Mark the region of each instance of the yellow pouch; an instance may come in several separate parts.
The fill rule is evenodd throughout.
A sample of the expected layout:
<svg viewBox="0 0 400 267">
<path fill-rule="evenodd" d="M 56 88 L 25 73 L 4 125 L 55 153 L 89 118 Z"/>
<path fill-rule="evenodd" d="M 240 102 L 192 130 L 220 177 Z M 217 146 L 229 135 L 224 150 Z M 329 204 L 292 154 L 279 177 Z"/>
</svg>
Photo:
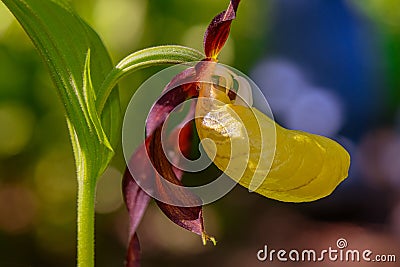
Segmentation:
<svg viewBox="0 0 400 267">
<path fill-rule="evenodd" d="M 196 128 L 205 151 L 219 169 L 243 186 L 264 196 L 274 199 L 287 202 L 303 202 L 316 200 L 331 194 L 341 181 L 347 177 L 350 164 L 350 157 L 347 151 L 335 141 L 325 137 L 300 131 L 285 129 L 255 108 L 242 105 L 237 105 L 229 99 L 226 93 L 210 85 L 205 85 L 200 90 L 200 95 L 196 108 Z"/>
</svg>

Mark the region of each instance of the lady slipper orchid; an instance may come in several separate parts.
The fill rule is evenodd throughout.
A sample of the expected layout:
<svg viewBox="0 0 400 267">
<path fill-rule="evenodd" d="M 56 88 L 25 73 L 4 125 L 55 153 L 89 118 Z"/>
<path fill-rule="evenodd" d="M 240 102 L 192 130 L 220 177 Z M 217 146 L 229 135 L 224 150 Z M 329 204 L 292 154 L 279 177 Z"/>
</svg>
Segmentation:
<svg viewBox="0 0 400 267">
<path fill-rule="evenodd" d="M 185 187 L 181 181 L 183 171 L 174 166 L 167 157 L 163 149 L 162 138 L 162 129 L 169 114 L 178 106 L 189 99 L 197 99 L 196 103 L 192 103 L 188 117 L 195 120 L 195 125 L 190 123 L 182 123 L 170 134 L 170 138 L 178 140 L 176 150 L 187 156 L 190 151 L 192 128 L 195 126 L 205 151 L 219 169 L 240 184 L 264 196 L 282 201 L 293 202 L 313 201 L 331 194 L 338 184 L 346 178 L 350 162 L 350 157 L 346 150 L 334 141 L 324 137 L 304 132 L 284 129 L 267 116 L 252 106 L 252 92 L 248 83 L 244 78 L 234 74 L 217 64 L 217 57 L 229 35 L 231 23 L 235 16 L 240 0 L 231 0 L 227 9 L 214 17 L 207 29 L 204 40 L 205 59 L 177 75 L 166 87 L 160 97 L 153 106 L 146 120 L 146 138 L 143 144 L 136 150 L 129 163 L 123 179 L 123 193 L 130 217 L 130 238 L 126 266 L 140 266 L 140 249 L 136 229 L 151 198 L 143 188 L 151 188 L 165 199 L 182 200 L 182 205 L 177 205 L 155 199 L 158 206 L 169 219 L 178 225 L 201 236 L 204 244 L 208 241 L 216 243 L 214 238 L 206 234 L 203 223 L 202 208 L 203 203 L 201 199 Z M 170 191 L 165 185 L 165 181 L 178 186 L 178 190 Z M 139 180 L 144 182 L 140 184 L 132 176 L 131 166 L 135 166 L 134 176 L 140 176 Z M 218 82 L 214 81 L 215 76 L 219 78 Z"/>
</svg>

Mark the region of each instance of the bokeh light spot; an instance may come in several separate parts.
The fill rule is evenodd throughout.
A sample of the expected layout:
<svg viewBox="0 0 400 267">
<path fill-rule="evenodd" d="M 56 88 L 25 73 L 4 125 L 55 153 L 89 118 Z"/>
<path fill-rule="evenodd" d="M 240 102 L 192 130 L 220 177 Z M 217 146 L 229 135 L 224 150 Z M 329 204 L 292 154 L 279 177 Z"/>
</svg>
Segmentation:
<svg viewBox="0 0 400 267">
<path fill-rule="evenodd" d="M 76 177 L 72 154 L 69 147 L 66 145 L 56 145 L 42 156 L 36 165 L 34 179 L 36 188 L 45 212 L 46 221 L 56 224 L 62 225 L 68 222 L 72 222 L 75 218 L 75 205 L 74 203 L 76 195 Z"/>
<path fill-rule="evenodd" d="M 299 68 L 290 62 L 283 59 L 271 59 L 262 61 L 252 70 L 251 77 L 260 88 L 268 101 L 274 114 L 279 118 L 284 118 L 288 108 L 289 108 L 295 99 L 306 90 L 308 86 L 302 73 Z"/>
<path fill-rule="evenodd" d="M 117 210 L 121 206 L 123 202 L 122 195 L 121 183 L 122 175 L 119 171 L 112 167 L 109 167 L 105 172 L 99 179 L 97 184 L 96 197 L 96 213 L 109 213 Z"/>
<path fill-rule="evenodd" d="M 106 44 L 110 46 L 112 51 L 118 51 L 131 50 L 134 45 L 139 41 L 143 31 L 143 27 L 147 8 L 147 1 L 141 0 L 115 0 L 111 1 L 107 0 L 101 0 L 96 2 L 94 13 L 94 19 L 95 27 L 104 39 Z"/>
<path fill-rule="evenodd" d="M 35 119 L 32 111 L 19 104 L 13 104 L 10 103 L 6 104 L 0 104 L 0 157 L 6 157 L 15 155 L 21 152 L 30 140 L 33 132 Z"/>
<path fill-rule="evenodd" d="M 331 137 L 336 135 L 342 126 L 343 122 L 342 110 L 340 102 L 334 94 L 324 90 L 318 89 L 314 89 L 303 93 L 296 101 L 294 101 L 289 109 L 286 124 L 289 128 L 294 129 L 301 130 L 325 136 Z"/>
<path fill-rule="evenodd" d="M 343 125 L 343 108 L 339 99 L 334 93 L 324 89 L 317 88 L 306 80 L 302 71 L 294 64 L 287 60 L 280 58 L 262 60 L 253 70 L 251 76 L 260 88 L 271 106 L 272 111 L 278 122 L 291 129 L 301 130 L 330 137 L 335 136 Z"/>
</svg>

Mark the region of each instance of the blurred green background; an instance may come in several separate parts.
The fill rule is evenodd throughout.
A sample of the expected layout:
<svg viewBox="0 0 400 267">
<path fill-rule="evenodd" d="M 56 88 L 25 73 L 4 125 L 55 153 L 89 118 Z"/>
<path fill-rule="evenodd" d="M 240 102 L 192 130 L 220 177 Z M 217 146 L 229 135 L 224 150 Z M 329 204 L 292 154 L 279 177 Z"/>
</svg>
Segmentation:
<svg viewBox="0 0 400 267">
<path fill-rule="evenodd" d="M 346 238 L 351 248 L 369 249 L 382 254 L 395 254 L 400 262 L 400 87 L 400 7 L 396 0 L 333 1 L 319 0 L 242 0 L 237 19 L 233 23 L 231 36 L 220 57 L 220 61 L 247 73 L 256 81 L 267 97 L 278 122 L 287 127 L 301 129 L 329 136 L 343 144 L 353 154 L 350 177 L 330 196 L 320 201 L 306 204 L 281 203 L 250 193 L 239 186 L 222 199 L 203 208 L 207 232 L 217 237 L 218 246 L 203 246 L 199 237 L 175 226 L 152 204 L 147 211 L 139 229 L 143 255 L 143 266 L 262 266 L 266 264 L 257 261 L 255 253 L 266 244 L 274 248 L 323 249 L 335 245 L 338 238 Z M 44 64 L 23 31 L 4 6 L 0 3 L 0 266 L 74 266 L 76 253 L 76 184 L 72 153 L 62 107 Z M 78 13 L 96 29 L 109 49 L 115 63 L 130 53 L 149 46 L 164 44 L 181 44 L 202 50 L 203 33 L 213 16 L 226 8 L 228 1 L 198 0 L 185 1 L 171 0 L 87 0 L 72 2 Z M 96 266 L 123 266 L 127 241 L 128 217 L 123 204 L 120 186 L 124 163 L 120 152 L 99 182 L 96 207 Z M 123 80 L 120 87 L 122 107 L 126 107 L 133 93 L 144 80 L 161 68 L 140 71 Z M 326 262 L 325 266 L 364 266 L 365 263 Z M 313 263 L 277 263 L 273 266 L 314 266 Z M 384 266 L 399 266 L 387 262 Z"/>
</svg>

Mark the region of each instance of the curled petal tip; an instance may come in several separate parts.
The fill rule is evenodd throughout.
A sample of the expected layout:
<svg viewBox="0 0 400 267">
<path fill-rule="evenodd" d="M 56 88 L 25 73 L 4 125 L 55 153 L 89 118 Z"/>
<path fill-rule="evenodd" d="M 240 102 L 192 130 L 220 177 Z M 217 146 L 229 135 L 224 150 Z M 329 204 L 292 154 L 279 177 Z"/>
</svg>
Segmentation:
<svg viewBox="0 0 400 267">
<path fill-rule="evenodd" d="M 228 38 L 230 32 L 230 28 L 232 20 L 236 18 L 236 13 L 240 0 L 231 0 L 229 5 L 227 9 L 216 16 L 213 19 L 210 23 L 205 33 L 204 40 L 204 48 L 206 57 L 211 59 L 216 60 L 219 53 Z"/>
</svg>

